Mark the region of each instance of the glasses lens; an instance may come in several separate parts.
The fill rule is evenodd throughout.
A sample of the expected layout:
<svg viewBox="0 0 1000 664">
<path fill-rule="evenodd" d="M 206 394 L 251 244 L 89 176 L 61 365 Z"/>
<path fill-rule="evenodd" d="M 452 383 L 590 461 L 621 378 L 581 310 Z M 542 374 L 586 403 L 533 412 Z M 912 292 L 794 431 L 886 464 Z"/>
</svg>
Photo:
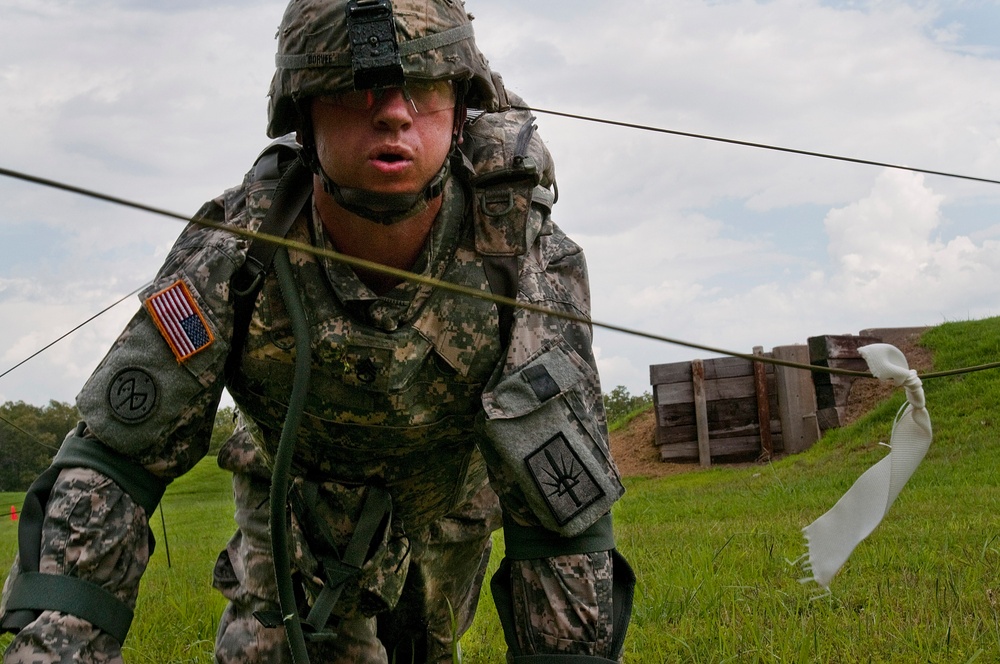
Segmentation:
<svg viewBox="0 0 1000 664">
<path fill-rule="evenodd" d="M 456 101 L 455 89 L 452 81 L 429 81 L 425 82 L 415 81 L 405 83 L 404 93 L 413 103 L 418 112 L 429 113 L 453 108 Z"/>
<path fill-rule="evenodd" d="M 371 110 L 386 97 L 401 92 L 404 99 L 411 104 L 418 113 L 430 113 L 453 108 L 456 102 L 455 88 L 451 81 L 409 81 L 401 88 L 397 87 L 352 91 L 320 97 L 323 103 L 353 110 Z"/>
</svg>

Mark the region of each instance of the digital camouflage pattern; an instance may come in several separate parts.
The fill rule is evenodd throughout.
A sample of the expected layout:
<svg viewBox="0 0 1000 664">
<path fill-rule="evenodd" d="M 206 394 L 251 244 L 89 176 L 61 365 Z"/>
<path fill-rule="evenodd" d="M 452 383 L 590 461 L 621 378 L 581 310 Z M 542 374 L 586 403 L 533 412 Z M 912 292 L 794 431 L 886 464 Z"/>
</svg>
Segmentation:
<svg viewBox="0 0 1000 664">
<path fill-rule="evenodd" d="M 612 605 L 612 560 L 608 551 L 546 559 L 512 562 L 512 596 L 515 607 L 515 627 L 519 644 L 524 652 L 558 652 L 562 654 L 590 655 L 609 652 L 614 634 L 610 621 L 602 620 L 599 611 Z M 559 602 L 551 602 L 552 598 L 560 598 Z"/>
<path fill-rule="evenodd" d="M 103 587 L 134 610 L 138 592 L 139 580 L 146 568 L 149 556 L 146 516 L 143 510 L 113 482 L 96 471 L 85 469 L 65 469 L 61 473 L 49 499 L 41 552 L 39 572 L 79 576 Z M 93 628 L 85 620 L 56 612 L 44 612 L 40 619 L 20 631 L 4 655 L 4 664 L 60 664 L 68 661 L 67 653 L 75 655 L 78 661 L 93 664 L 118 664 L 122 662 L 120 644 L 111 636 Z M 13 579 L 13 573 L 5 585 L 5 594 Z M 11 569 L 18 570 L 18 560 Z"/>
<path fill-rule="evenodd" d="M 314 0 L 297 0 L 289 4 L 278 30 L 277 66 L 270 90 L 268 135 L 273 139 L 295 130 L 297 122 L 296 100 L 354 89 L 350 47 L 346 24 L 346 1 Z M 420 80 L 462 80 L 470 83 L 467 101 L 470 107 L 494 111 L 506 108 L 507 102 L 503 87 L 490 71 L 487 61 L 475 45 L 470 14 L 466 12 L 463 0 L 395 0 L 392 4 L 403 69 L 406 78 Z"/>
<path fill-rule="evenodd" d="M 464 633 L 471 624 L 489 557 L 491 532 L 498 526 L 496 496 L 485 484 L 477 494 L 437 522 L 404 535 L 398 532 L 386 533 L 387 546 L 400 560 L 388 560 L 381 554 L 365 565 L 367 574 L 381 575 L 401 565 L 406 569 L 405 584 L 396 591 L 402 596 L 393 607 L 372 607 L 372 596 L 362 597 L 361 604 L 384 611 L 375 617 L 356 614 L 336 622 L 337 639 L 310 644 L 310 660 L 317 662 L 387 662 L 386 650 L 400 661 L 410 662 L 410 648 L 416 655 L 416 661 L 449 662 L 452 655 L 450 605 L 459 621 L 458 634 Z M 237 475 L 235 483 L 239 530 L 217 563 L 214 584 L 231 602 L 220 623 L 215 657 L 225 664 L 260 662 L 291 662 L 282 629 L 265 629 L 251 614 L 257 610 L 278 610 L 267 522 L 268 484 L 252 477 Z M 323 581 L 316 576 L 317 562 L 311 553 L 324 549 L 295 542 L 296 557 L 310 568 L 299 567 L 308 587 L 316 591 Z M 322 500 L 321 530 L 327 525 L 326 510 L 340 501 Z"/>
<path fill-rule="evenodd" d="M 558 400 L 572 405 L 550 415 L 576 418 L 564 425 L 590 435 L 593 460 L 609 483 L 608 501 L 622 493 L 608 447 L 602 400 L 587 325 L 518 310 L 506 354 L 499 343 L 497 307 L 485 301 L 406 282 L 377 297 L 344 265 L 295 250 L 288 253 L 312 330 L 312 379 L 293 465 L 291 555 L 306 600 L 316 597 L 324 585 L 323 560 L 340 554 L 353 533 L 366 486 L 381 485 L 392 495 L 393 515 L 367 565 L 347 586 L 333 612 L 343 638 L 315 661 L 387 661 L 383 644 L 395 645 L 389 634 L 405 635 L 433 661 L 451 661 L 451 641 L 472 623 L 493 532 L 500 524 L 500 505 L 520 525 L 541 525 L 546 518 L 500 452 L 510 441 L 490 437 L 488 418 L 505 415 L 489 392 L 555 349 L 572 360 L 580 378 Z M 137 460 L 152 472 L 170 480 L 191 468 L 205 454 L 222 386 L 233 322 L 228 282 L 246 251 L 245 240 L 192 223 L 181 235 L 144 298 L 183 278 L 216 340 L 208 348 L 179 364 L 144 308 L 137 313 L 77 398 L 90 435 Z M 270 276 L 260 293 L 238 369 L 228 386 L 241 414 L 241 424 L 219 454 L 219 465 L 233 472 L 239 529 L 217 561 L 214 584 L 232 602 L 219 628 L 219 661 L 249 662 L 257 642 L 266 661 L 283 661 L 281 628 L 264 630 L 249 615 L 257 609 L 275 609 L 274 575 L 267 532 L 267 491 L 272 457 L 285 414 L 295 351 L 282 301 Z M 116 485 L 92 471 L 63 471 L 43 529 L 43 571 L 80 576 L 99 583 L 133 606 L 147 558 L 145 514 Z M 517 563 L 515 584 L 520 602 L 518 637 L 527 647 L 605 655 L 612 614 L 607 556 L 580 554 Z M 525 227 L 530 247 L 519 260 L 518 299 L 587 316 L 589 293 L 583 253 L 548 217 L 547 204 L 531 206 Z M 446 185 L 443 208 L 414 271 L 489 292 L 470 209 L 470 193 L 460 170 Z M 5 664 L 55 663 L 59 652 L 81 652 L 79 662 L 116 662 L 119 644 L 78 619 L 48 612 L 16 637 L 4 659 Z M 199 216 L 255 230 L 272 201 L 274 181 L 253 181 L 249 174 L 243 185 L 204 206 Z M 289 232 L 290 238 L 329 249 L 319 221 L 304 213 Z M 472 125 L 505 144 L 516 142 L 526 121 L 503 122 L 499 136 L 489 128 L 489 114 Z M 114 398 L 124 372 L 143 371 L 149 379 Z M 552 176 L 547 154 L 536 136 L 530 139 L 541 172 Z M 470 166 L 480 141 L 471 130 L 466 139 Z M 448 603 L 456 610 L 459 630 L 452 634 Z M 604 626 L 588 632 L 595 615 Z"/>
</svg>

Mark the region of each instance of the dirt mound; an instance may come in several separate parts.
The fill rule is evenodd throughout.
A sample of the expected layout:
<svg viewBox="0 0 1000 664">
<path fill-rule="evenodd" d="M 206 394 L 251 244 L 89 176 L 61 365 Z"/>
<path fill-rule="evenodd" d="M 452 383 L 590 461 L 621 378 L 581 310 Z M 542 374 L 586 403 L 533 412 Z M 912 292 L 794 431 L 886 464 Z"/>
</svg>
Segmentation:
<svg viewBox="0 0 1000 664">
<path fill-rule="evenodd" d="M 610 434 L 611 451 L 621 474 L 626 477 L 640 476 L 657 477 L 696 470 L 701 466 L 695 461 L 688 463 L 670 463 L 661 461 L 659 451 L 655 444 L 655 411 L 651 409 L 634 418 L 624 427 Z M 873 379 L 857 379 L 852 386 L 848 401 L 844 424 L 850 423 L 890 396 L 895 389 L 891 384 Z M 930 370 L 932 366 L 931 352 L 917 344 L 919 335 L 913 334 L 887 340 L 901 350 L 907 358 L 910 368 L 923 372 Z"/>
<path fill-rule="evenodd" d="M 624 427 L 610 434 L 611 449 L 612 455 L 622 475 L 626 477 L 640 476 L 651 477 L 658 477 L 696 469 L 700 466 L 696 463 L 686 464 L 662 462 L 659 451 L 655 444 L 655 433 L 656 423 L 654 410 L 650 409 L 634 418 Z"/>
</svg>

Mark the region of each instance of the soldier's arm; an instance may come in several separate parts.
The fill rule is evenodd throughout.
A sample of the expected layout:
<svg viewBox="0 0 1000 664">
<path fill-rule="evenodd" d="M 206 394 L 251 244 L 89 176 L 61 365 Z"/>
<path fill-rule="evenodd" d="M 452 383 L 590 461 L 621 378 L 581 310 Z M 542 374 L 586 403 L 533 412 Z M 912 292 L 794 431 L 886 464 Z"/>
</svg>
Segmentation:
<svg viewBox="0 0 1000 664">
<path fill-rule="evenodd" d="M 182 233 L 151 288 L 142 294 L 144 303 L 82 390 L 76 403 L 85 421 L 66 438 L 52 466 L 29 489 L 19 529 L 19 554 L 3 589 L 3 628 L 18 633 L 3 658 L 6 664 L 67 661 L 100 663 L 121 661 L 120 648 L 134 609 L 140 579 L 146 568 L 153 544 L 147 521 L 169 481 L 190 469 L 206 453 L 223 384 L 222 373 L 228 346 L 228 276 L 239 256 L 234 240 L 191 226 Z M 166 322 L 150 307 L 150 299 L 165 291 L 177 295 L 182 288 L 198 321 L 184 322 L 191 346 L 178 350 L 186 341 L 163 330 Z M 222 200 L 208 204 L 199 214 L 219 221 L 224 218 Z"/>
<path fill-rule="evenodd" d="M 31 664 L 41 661 L 64 661 L 65 656 L 75 654 L 79 662 L 121 662 L 121 643 L 115 633 L 128 627 L 115 614 L 124 614 L 126 623 L 136 603 L 139 580 L 146 568 L 150 552 L 146 512 L 111 479 L 97 471 L 84 468 L 70 468 L 61 471 L 48 499 L 40 535 L 39 573 L 55 579 L 67 578 L 91 584 L 109 594 L 114 601 L 99 596 L 88 600 L 89 608 L 73 612 L 41 609 L 41 605 L 63 604 L 68 599 L 80 600 L 79 587 L 49 588 L 49 594 L 37 594 L 29 585 L 22 591 L 38 600 L 30 620 L 20 629 L 4 656 L 5 664 Z M 7 598 L 24 576 L 20 556 L 15 562 L 3 592 Z M 105 624 L 103 629 L 76 614 L 93 610 L 95 622 Z M 68 598 L 52 595 L 73 594 Z"/>
<path fill-rule="evenodd" d="M 491 585 L 514 663 L 521 657 L 546 655 L 546 661 L 559 662 L 564 655 L 588 658 L 573 661 L 617 661 L 631 609 L 632 573 L 615 548 L 609 507 L 624 492 L 609 452 L 603 401 L 588 324 L 522 310 L 517 311 L 506 362 L 484 396 L 483 451 L 491 470 L 491 481 L 503 504 L 506 549 L 504 562 Z M 589 315 L 589 286 L 583 252 L 548 220 L 526 259 L 520 276 L 519 299 L 587 319 Z"/>
</svg>

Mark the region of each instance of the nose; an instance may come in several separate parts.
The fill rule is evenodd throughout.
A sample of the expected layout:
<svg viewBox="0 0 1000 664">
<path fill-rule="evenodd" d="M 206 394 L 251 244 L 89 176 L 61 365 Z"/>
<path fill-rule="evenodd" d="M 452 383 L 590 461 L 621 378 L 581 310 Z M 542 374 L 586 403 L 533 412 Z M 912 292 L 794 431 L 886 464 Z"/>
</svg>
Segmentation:
<svg viewBox="0 0 1000 664">
<path fill-rule="evenodd" d="M 380 97 L 376 99 L 373 115 L 373 121 L 376 125 L 393 130 L 400 130 L 412 124 L 415 111 L 411 101 L 406 98 L 402 88 L 390 88 L 383 91 Z"/>
</svg>

